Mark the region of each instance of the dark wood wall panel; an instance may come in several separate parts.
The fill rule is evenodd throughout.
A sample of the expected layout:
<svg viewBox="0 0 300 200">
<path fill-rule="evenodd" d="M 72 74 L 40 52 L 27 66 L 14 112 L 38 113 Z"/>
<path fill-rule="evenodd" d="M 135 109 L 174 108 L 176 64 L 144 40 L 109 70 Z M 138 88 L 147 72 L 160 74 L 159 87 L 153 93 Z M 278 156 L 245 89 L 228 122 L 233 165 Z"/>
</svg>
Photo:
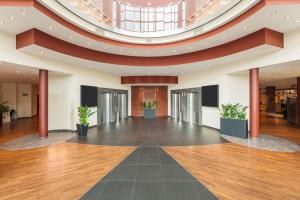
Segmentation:
<svg viewBox="0 0 300 200">
<path fill-rule="evenodd" d="M 156 84 L 178 84 L 178 77 L 176 76 L 122 76 L 121 79 L 121 84 L 145 84 L 149 83 Z"/>
<path fill-rule="evenodd" d="M 131 115 L 135 117 L 139 117 L 143 116 L 143 112 L 142 105 L 143 100 L 149 101 L 153 101 L 156 100 L 158 106 L 156 112 L 156 116 L 159 117 L 168 116 L 168 87 L 166 86 L 132 86 L 131 91 Z"/>
</svg>

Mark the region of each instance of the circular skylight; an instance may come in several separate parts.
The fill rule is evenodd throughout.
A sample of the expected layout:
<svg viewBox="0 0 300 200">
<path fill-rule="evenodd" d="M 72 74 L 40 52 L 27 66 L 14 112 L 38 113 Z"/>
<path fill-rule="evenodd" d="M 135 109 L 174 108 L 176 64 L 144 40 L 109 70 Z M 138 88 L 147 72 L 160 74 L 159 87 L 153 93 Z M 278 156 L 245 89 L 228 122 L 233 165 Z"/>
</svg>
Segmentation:
<svg viewBox="0 0 300 200">
<path fill-rule="evenodd" d="M 65 17 L 70 21 L 75 22 L 82 27 L 105 37 L 117 40 L 123 40 L 127 42 L 140 43 L 166 43 L 180 40 L 192 37 L 201 34 L 217 27 L 229 21 L 254 5 L 259 0 L 150 0 L 146 1 L 138 0 L 55 0 L 56 5 L 45 0 L 38 0 Z"/>
</svg>

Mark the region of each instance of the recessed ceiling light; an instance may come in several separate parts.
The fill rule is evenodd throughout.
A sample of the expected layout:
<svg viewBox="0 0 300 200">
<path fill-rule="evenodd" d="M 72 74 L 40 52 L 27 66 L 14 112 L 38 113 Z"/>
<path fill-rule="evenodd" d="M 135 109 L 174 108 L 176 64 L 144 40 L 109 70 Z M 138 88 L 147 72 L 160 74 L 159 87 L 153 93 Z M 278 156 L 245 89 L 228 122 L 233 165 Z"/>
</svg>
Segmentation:
<svg viewBox="0 0 300 200">
<path fill-rule="evenodd" d="M 298 18 L 296 21 L 295 19 L 295 23 L 299 23 L 300 21 Z"/>
<path fill-rule="evenodd" d="M 91 46 L 91 42 L 88 42 L 88 46 Z"/>
<path fill-rule="evenodd" d="M 25 13 L 27 12 L 23 11 L 21 13 L 23 16 L 27 14 Z"/>
<path fill-rule="evenodd" d="M 177 50 L 176 49 L 172 51 L 174 51 L 176 54 Z"/>
<path fill-rule="evenodd" d="M 272 11 L 271 14 L 273 16 L 277 14 L 277 11 Z"/>
<path fill-rule="evenodd" d="M 247 30 L 247 27 L 245 26 L 244 25 L 243 30 Z"/>
<path fill-rule="evenodd" d="M 70 37 L 71 41 L 73 38 L 72 34 Z"/>
<path fill-rule="evenodd" d="M 14 20 L 15 18 L 16 17 L 12 16 L 11 15 L 10 20 Z"/>
<path fill-rule="evenodd" d="M 151 2 L 148 2 L 147 5 L 150 6 L 151 6 Z"/>
<path fill-rule="evenodd" d="M 53 26 L 51 25 L 50 24 L 48 28 L 51 30 L 53 29 Z"/>
<path fill-rule="evenodd" d="M 6 23 L 4 21 L 0 21 L 1 26 L 2 25 Z"/>
<path fill-rule="evenodd" d="M 287 20 L 291 19 L 289 18 L 291 17 L 287 15 L 285 18 Z"/>
</svg>

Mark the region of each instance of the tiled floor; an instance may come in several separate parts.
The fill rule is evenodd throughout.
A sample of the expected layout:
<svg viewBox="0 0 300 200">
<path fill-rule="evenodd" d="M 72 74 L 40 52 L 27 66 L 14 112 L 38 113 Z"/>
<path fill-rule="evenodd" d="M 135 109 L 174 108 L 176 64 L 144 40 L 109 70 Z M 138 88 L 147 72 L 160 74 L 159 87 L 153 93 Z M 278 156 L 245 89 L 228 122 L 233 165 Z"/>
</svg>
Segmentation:
<svg viewBox="0 0 300 200">
<path fill-rule="evenodd" d="M 206 200 L 217 199 L 209 190 L 198 181 L 163 150 L 159 147 L 139 147 L 123 161 L 102 180 L 101 180 L 89 191 L 80 199 L 85 200 L 153 200 Z"/>
<path fill-rule="evenodd" d="M 141 118 L 129 118 L 119 123 L 107 124 L 97 127 L 89 129 L 88 136 L 85 138 L 80 138 L 76 137 L 68 141 L 77 143 L 88 144 L 106 145 L 117 146 L 187 146 L 191 145 L 214 144 L 227 143 L 227 141 L 221 137 L 218 131 L 214 129 L 187 123 L 179 123 L 175 120 L 166 117 L 166 118 L 147 119 Z"/>
</svg>

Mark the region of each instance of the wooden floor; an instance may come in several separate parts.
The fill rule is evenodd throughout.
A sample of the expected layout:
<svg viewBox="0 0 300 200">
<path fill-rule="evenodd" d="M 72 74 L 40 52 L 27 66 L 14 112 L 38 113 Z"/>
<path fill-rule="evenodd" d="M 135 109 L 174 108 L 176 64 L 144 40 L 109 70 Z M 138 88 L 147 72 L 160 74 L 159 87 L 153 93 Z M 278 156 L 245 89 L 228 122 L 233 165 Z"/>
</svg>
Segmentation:
<svg viewBox="0 0 300 200">
<path fill-rule="evenodd" d="M 265 200 L 269 199 L 276 200 L 286 199 L 293 200 L 300 200 L 300 153 L 280 153 L 270 152 L 243 147 L 235 144 L 225 144 L 207 145 L 187 147 L 165 147 L 164 150 L 168 153 L 201 182 L 212 192 L 221 199 L 229 199 L 235 200 L 240 199 L 244 200 L 255 199 Z"/>
<path fill-rule="evenodd" d="M 300 127 L 295 125 L 295 124 L 288 123 L 287 120 L 283 120 L 283 119 L 279 117 L 275 117 L 271 115 L 267 115 L 266 113 L 261 113 L 260 118 L 260 132 L 263 133 L 268 134 L 286 139 L 294 142 L 300 145 Z"/>
<path fill-rule="evenodd" d="M 31 134 L 36 133 L 38 133 L 38 117 L 36 116 L 37 117 L 29 118 L 18 119 L 18 121 L 13 123 L 4 123 L 3 126 L 0 126 L 0 144 L 16 138 Z"/>
<path fill-rule="evenodd" d="M 0 150 L 0 199 L 77 199 L 98 181 L 131 152 L 134 151 L 134 147 L 114 147 L 71 143 L 67 142 L 42 148 L 20 151 L 6 151 Z M 279 199 L 300 199 L 300 153 L 278 153 L 252 149 L 234 144 L 229 143 L 225 144 L 178 147 L 163 147 L 166 151 L 208 188 L 221 199 Z M 261 132 L 285 138 L 300 144 L 300 129 L 295 126 L 291 126 L 284 121 L 274 117 L 261 116 Z M 25 135 L 37 132 L 37 119 L 32 119 L 28 121 L 24 120 L 17 124 L 0 128 L 0 143 Z"/>
<path fill-rule="evenodd" d="M 0 199 L 14 200 L 23 199 L 31 199 L 66 200 L 77 199 L 90 189 L 96 183 L 110 171 L 135 149 L 131 147 L 117 147 L 101 146 L 67 143 L 60 143 L 62 144 L 53 145 L 47 148 L 42 148 L 20 151 L 0 151 Z"/>
</svg>

